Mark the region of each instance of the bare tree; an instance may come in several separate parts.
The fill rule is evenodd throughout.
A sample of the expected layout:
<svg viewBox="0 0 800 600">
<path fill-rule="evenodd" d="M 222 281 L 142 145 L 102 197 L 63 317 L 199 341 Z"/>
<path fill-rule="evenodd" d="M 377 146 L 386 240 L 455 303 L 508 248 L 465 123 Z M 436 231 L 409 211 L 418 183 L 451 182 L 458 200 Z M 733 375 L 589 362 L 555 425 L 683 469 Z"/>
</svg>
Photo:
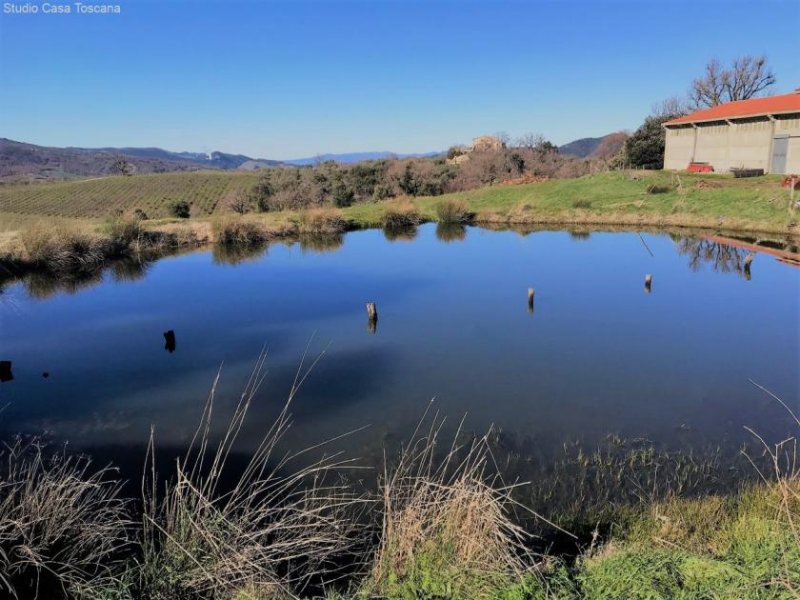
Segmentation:
<svg viewBox="0 0 800 600">
<path fill-rule="evenodd" d="M 716 106 L 725 102 L 748 99 L 754 97 L 767 88 L 775 83 L 776 79 L 764 56 L 755 57 L 747 55 L 735 59 L 730 68 L 724 68 L 717 59 L 713 59 L 707 64 L 704 76 L 694 80 L 690 89 L 690 100 L 696 108 Z"/>
<path fill-rule="evenodd" d="M 685 115 L 691 112 L 691 107 L 686 99 L 681 98 L 677 96 L 672 96 L 652 106 L 652 115 L 659 117 L 676 117 Z"/>
<path fill-rule="evenodd" d="M 768 87 L 774 84 L 776 79 L 772 71 L 768 66 L 766 57 L 743 56 L 736 59 L 732 65 L 728 95 L 730 100 L 741 100 L 750 98 L 755 96 Z"/>
<path fill-rule="evenodd" d="M 111 167 L 114 172 L 120 175 L 128 176 L 133 174 L 133 165 L 126 159 L 124 155 L 119 154 L 115 156 Z"/>
<path fill-rule="evenodd" d="M 515 146 L 521 148 L 525 148 L 530 150 L 534 150 L 541 147 L 547 140 L 541 133 L 526 133 L 518 138 L 515 142 Z"/>
<path fill-rule="evenodd" d="M 233 212 L 239 214 L 246 214 L 251 210 L 252 206 L 251 198 L 249 194 L 243 190 L 241 190 L 228 200 L 227 207 Z"/>
</svg>

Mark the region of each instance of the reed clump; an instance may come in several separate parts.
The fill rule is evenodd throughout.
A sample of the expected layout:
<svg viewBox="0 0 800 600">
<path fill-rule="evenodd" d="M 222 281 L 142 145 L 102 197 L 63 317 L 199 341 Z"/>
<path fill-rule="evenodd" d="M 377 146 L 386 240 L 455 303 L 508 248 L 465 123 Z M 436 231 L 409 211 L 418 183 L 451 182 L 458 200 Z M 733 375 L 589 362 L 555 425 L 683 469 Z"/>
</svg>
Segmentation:
<svg viewBox="0 0 800 600">
<path fill-rule="evenodd" d="M 37 267 L 54 271 L 63 270 L 78 270 L 94 268 L 102 263 L 106 256 L 108 244 L 104 242 L 99 238 L 73 227 L 62 224 L 47 226 L 37 224 L 20 231 L 19 240 L 23 249 L 25 261 Z"/>
<path fill-rule="evenodd" d="M 462 200 L 447 200 L 437 204 L 436 209 L 437 219 L 439 223 L 448 224 L 464 224 L 472 222 L 475 215 L 469 208 L 466 202 Z"/>
<path fill-rule="evenodd" d="M 218 218 L 212 222 L 212 234 L 213 238 L 217 244 L 226 245 L 254 245 L 263 244 L 267 242 L 269 238 L 269 232 L 259 223 L 242 217 L 228 216 Z"/>
<path fill-rule="evenodd" d="M 420 597 L 475 598 L 495 598 L 504 590 L 523 583 L 534 573 L 534 561 L 527 548 L 528 535 L 514 522 L 511 490 L 490 467 L 487 437 L 476 439 L 467 446 L 452 445 L 443 457 L 437 458 L 442 422 L 434 415 L 426 432 L 417 431 L 400 455 L 397 465 L 386 473 L 381 481 L 379 494 L 382 525 L 380 538 L 365 589 L 368 595 L 393 598 Z"/>
<path fill-rule="evenodd" d="M 386 229 L 400 229 L 419 225 L 423 219 L 417 207 L 411 201 L 389 202 L 384 211 L 381 221 L 382 226 Z"/>
<path fill-rule="evenodd" d="M 301 211 L 296 220 L 298 231 L 301 235 L 312 234 L 317 234 L 327 236 L 337 235 L 343 233 L 347 228 L 347 223 L 341 210 L 333 208 L 315 208 Z"/>
<path fill-rule="evenodd" d="M 304 376 L 298 377 L 285 405 L 242 470 L 235 470 L 228 463 L 261 379 L 264 359 L 262 355 L 235 409 L 220 442 L 212 449 L 210 434 L 216 382 L 207 402 L 197 430 L 184 457 L 178 461 L 172 478 L 163 495 L 157 494 L 155 476 L 148 487 L 144 524 L 143 546 L 145 562 L 142 587 L 147 595 L 168 598 L 268 598 L 293 596 L 303 590 L 308 583 L 334 570 L 334 557 L 346 555 L 357 539 L 350 513 L 355 500 L 341 485 L 327 482 L 333 470 L 345 468 L 348 463 L 331 458 L 313 459 L 303 462 L 306 451 L 281 455 L 276 448 L 290 425 L 288 409 Z"/>
<path fill-rule="evenodd" d="M 49 454 L 39 441 L 17 439 L 0 454 L 0 595 L 12 598 L 35 598 L 81 597 L 90 591 L 116 582 L 122 570 L 122 560 L 131 546 L 128 501 L 121 497 L 121 484 L 115 471 L 109 468 L 95 470 L 88 459 L 60 453 Z"/>
</svg>

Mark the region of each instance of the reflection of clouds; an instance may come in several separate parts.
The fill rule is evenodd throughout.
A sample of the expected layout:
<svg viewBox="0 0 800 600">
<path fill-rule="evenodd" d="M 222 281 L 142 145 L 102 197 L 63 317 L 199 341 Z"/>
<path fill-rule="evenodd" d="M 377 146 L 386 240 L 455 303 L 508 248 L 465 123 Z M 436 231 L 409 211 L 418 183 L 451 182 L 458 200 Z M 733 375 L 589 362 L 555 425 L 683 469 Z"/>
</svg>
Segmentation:
<svg viewBox="0 0 800 600">
<path fill-rule="evenodd" d="M 45 419 L 39 422 L 30 423 L 27 429 L 31 431 L 37 431 L 48 432 L 60 437 L 66 436 L 68 440 L 78 442 L 97 438 L 103 439 L 107 436 L 101 434 L 122 432 L 129 429 L 131 424 L 131 414 L 127 411 L 117 411 L 102 413 L 96 411 L 89 415 L 82 415 L 69 419 Z"/>
</svg>

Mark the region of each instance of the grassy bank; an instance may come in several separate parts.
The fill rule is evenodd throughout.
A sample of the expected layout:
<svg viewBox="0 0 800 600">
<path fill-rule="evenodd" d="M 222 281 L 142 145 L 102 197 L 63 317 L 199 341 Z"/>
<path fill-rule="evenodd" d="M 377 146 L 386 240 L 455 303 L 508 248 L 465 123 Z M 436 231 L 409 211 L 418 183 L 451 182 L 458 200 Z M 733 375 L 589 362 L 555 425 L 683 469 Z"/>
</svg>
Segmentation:
<svg viewBox="0 0 800 600">
<path fill-rule="evenodd" d="M 552 180 L 532 184 L 497 186 L 433 197 L 402 198 L 353 205 L 342 209 L 327 207 L 297 211 L 238 214 L 229 212 L 227 200 L 256 181 L 253 174 L 203 172 L 126 177 L 52 184 L 0 187 L 0 258 L 6 279 L 45 266 L 55 271 L 136 255 L 145 250 L 150 257 L 173 252 L 178 248 L 214 243 L 222 247 L 221 256 L 238 245 L 246 247 L 281 239 L 301 240 L 311 247 L 329 248 L 339 244 L 342 231 L 382 226 L 393 239 L 407 234 L 408 228 L 430 220 L 446 227 L 474 223 L 489 227 L 577 226 L 582 227 L 688 228 L 712 231 L 765 233 L 798 240 L 797 211 L 790 207 L 787 190 L 780 188 L 780 177 L 737 179 L 729 176 L 648 172 L 607 172 L 579 178 Z M 192 217 L 184 219 L 166 217 L 172 204 L 180 198 L 189 199 Z M 126 228 L 123 237 L 113 235 Z"/>
</svg>

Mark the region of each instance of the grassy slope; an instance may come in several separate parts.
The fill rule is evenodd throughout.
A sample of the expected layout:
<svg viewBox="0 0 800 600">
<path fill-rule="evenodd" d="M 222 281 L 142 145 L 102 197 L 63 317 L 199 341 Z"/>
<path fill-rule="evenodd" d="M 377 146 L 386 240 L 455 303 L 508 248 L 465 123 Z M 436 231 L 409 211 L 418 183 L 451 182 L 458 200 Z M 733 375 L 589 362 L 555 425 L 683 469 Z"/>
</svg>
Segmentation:
<svg viewBox="0 0 800 600">
<path fill-rule="evenodd" d="M 413 200 L 425 220 L 436 220 L 436 205 L 449 200 L 461 200 L 469 206 L 480 223 L 523 223 L 677 226 L 702 227 L 769 232 L 797 235 L 796 212 L 790 210 L 787 190 L 779 187 L 780 177 L 736 179 L 729 176 L 682 174 L 678 177 L 664 172 L 612 172 L 577 178 L 514 186 L 498 186 Z M 0 246 L 7 247 L 13 234 L 41 218 L 52 220 L 65 218 L 91 229 L 118 209 L 130 213 L 139 207 L 152 219 L 168 218 L 170 204 L 178 200 L 190 201 L 194 222 L 222 213 L 227 200 L 253 183 L 258 175 L 253 173 L 193 172 L 125 177 L 111 177 L 95 180 L 22 186 L 0 186 Z M 343 215 L 350 227 L 380 227 L 387 202 L 359 204 L 343 210 Z M 293 213 L 270 214 L 249 216 L 274 226 L 295 217 Z M 651 184 L 669 189 L 664 193 L 647 193 Z M 151 225 L 158 226 L 165 221 L 154 221 Z"/>
<path fill-rule="evenodd" d="M 711 496 L 699 499 L 678 499 L 645 507 L 637 516 L 629 516 L 605 544 L 597 546 L 568 567 L 558 559 L 543 557 L 543 572 L 510 587 L 502 586 L 481 596 L 501 600 L 770 600 L 797 598 L 800 584 L 800 541 L 797 530 L 790 527 L 789 517 L 798 517 L 798 481 L 786 480 L 783 487 L 777 484 L 759 484 L 731 497 Z M 408 598 L 433 598 L 461 600 L 461 596 L 452 593 L 449 579 L 454 574 L 442 570 L 436 560 L 421 561 L 414 578 L 400 579 L 387 597 L 391 600 L 404 600 Z M 367 594 L 357 592 L 346 596 L 330 596 L 331 600 L 366 600 Z M 780 510 L 787 497 L 790 512 Z"/>
</svg>

